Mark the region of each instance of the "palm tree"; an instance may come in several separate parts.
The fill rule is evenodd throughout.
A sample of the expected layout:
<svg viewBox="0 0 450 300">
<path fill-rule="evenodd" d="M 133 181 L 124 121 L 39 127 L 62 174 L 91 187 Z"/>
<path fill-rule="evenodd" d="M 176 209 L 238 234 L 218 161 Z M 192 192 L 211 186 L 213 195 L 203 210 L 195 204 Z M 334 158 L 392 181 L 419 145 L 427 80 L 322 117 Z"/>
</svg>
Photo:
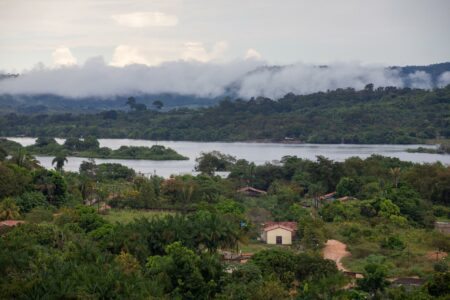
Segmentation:
<svg viewBox="0 0 450 300">
<path fill-rule="evenodd" d="M 39 167 L 39 163 L 34 156 L 27 152 L 25 148 L 21 148 L 11 157 L 10 161 L 18 165 L 18 166 L 30 169 L 35 169 Z"/>
<path fill-rule="evenodd" d="M 56 164 L 55 170 L 56 168 L 56 170 L 61 172 L 63 170 L 64 164 L 68 162 L 67 158 L 65 154 L 66 153 L 59 153 L 52 161 L 52 165 Z"/>
<path fill-rule="evenodd" d="M 19 211 L 19 209 L 16 204 L 13 198 L 9 197 L 0 202 L 0 220 L 9 220 L 18 218 L 20 216 Z"/>
<path fill-rule="evenodd" d="M 393 178 L 393 183 L 396 189 L 398 187 L 399 179 L 400 179 L 401 171 L 400 167 L 396 167 L 394 168 L 390 168 L 390 172 Z"/>
<path fill-rule="evenodd" d="M 191 200 L 195 187 L 193 182 L 191 181 L 188 182 L 183 184 L 181 191 L 181 197 L 183 209 L 183 212 L 186 213 L 187 211 L 187 206 L 190 204 Z"/>
</svg>

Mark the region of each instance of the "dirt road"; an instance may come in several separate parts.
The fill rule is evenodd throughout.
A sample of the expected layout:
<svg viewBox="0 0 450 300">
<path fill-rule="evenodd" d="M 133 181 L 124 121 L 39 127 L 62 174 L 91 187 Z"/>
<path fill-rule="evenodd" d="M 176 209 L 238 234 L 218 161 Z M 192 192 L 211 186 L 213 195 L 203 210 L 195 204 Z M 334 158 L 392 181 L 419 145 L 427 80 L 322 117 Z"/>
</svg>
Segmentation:
<svg viewBox="0 0 450 300">
<path fill-rule="evenodd" d="M 348 271 L 342 264 L 341 259 L 347 256 L 351 255 L 351 253 L 346 250 L 346 244 L 343 243 L 337 240 L 328 240 L 325 245 L 324 249 L 323 250 L 323 256 L 325 259 L 329 259 L 335 261 L 338 269 L 342 271 Z"/>
</svg>

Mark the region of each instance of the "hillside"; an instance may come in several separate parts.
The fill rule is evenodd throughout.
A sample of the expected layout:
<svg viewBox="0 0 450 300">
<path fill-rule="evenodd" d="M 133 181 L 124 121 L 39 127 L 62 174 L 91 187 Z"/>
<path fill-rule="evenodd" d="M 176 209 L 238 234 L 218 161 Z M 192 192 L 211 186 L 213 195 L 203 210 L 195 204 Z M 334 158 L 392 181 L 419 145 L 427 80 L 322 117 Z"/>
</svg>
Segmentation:
<svg viewBox="0 0 450 300">
<path fill-rule="evenodd" d="M 421 143 L 429 139 L 450 138 L 450 87 L 430 91 L 415 89 L 398 89 L 393 87 L 373 89 L 369 84 L 364 90 L 343 89 L 301 96 L 289 94 L 277 101 L 266 98 L 256 98 L 249 101 L 237 100 L 233 101 L 227 100 L 209 108 L 191 109 L 186 108 L 163 112 L 149 110 L 125 112 L 119 111 L 109 111 L 98 113 L 94 116 L 85 114 L 76 115 L 72 114 L 38 115 L 32 116 L 9 114 L 0 118 L 0 136 L 20 136 L 81 137 L 91 135 L 100 138 L 137 138 L 157 140 L 233 141 L 291 141 L 317 143 Z"/>
<path fill-rule="evenodd" d="M 216 95 L 202 96 L 196 94 L 196 89 L 190 92 L 186 90 L 182 92 L 170 88 L 165 92 L 148 93 L 136 90 L 135 92 L 123 92 L 106 96 L 95 95 L 74 97 L 64 94 L 52 94 L 50 90 L 44 93 L 17 93 L 10 94 L 0 92 L 0 114 L 15 112 L 20 114 L 61 113 L 95 113 L 108 110 L 128 110 L 124 104 L 129 96 L 135 97 L 138 103 L 144 104 L 150 109 L 154 109 L 152 104 L 156 100 L 162 101 L 164 105 L 163 110 L 167 111 L 171 109 L 183 107 L 195 108 L 212 106 L 217 104 L 226 97 L 235 98 L 239 97 L 244 87 L 261 78 L 279 78 L 273 81 L 281 80 L 287 85 L 280 89 L 292 92 L 303 85 L 305 80 L 300 73 L 291 74 L 289 70 L 296 65 L 275 66 L 264 65 L 253 68 L 249 67 L 248 72 L 230 75 L 228 80 L 217 79 L 219 87 L 224 89 Z M 435 88 L 442 85 L 441 78 L 443 74 L 450 71 L 450 62 L 421 66 L 396 66 L 385 68 L 385 72 L 390 73 L 394 80 L 390 84 L 399 88 L 406 87 Z M 367 78 L 370 68 L 361 70 L 359 75 L 349 81 L 334 84 L 330 82 L 328 87 L 319 88 L 320 83 L 316 82 L 312 83 L 314 91 L 326 91 L 327 89 L 346 88 L 356 81 L 367 83 L 377 79 L 372 77 Z M 12 83 L 28 75 L 10 74 L 0 74 L 0 81 Z M 250 94 L 244 93 L 250 97 L 264 96 L 265 85 L 260 82 Z M 336 69 L 336 66 L 298 66 L 299 68 L 306 67 L 311 71 L 318 70 Z M 191 76 L 201 80 L 204 76 L 208 77 L 212 75 L 199 73 Z M 286 83 L 285 74 L 293 81 L 293 87 Z M 182 82 L 182 86 L 192 84 L 181 78 L 176 83 Z M 53 85 L 48 80 L 44 80 L 37 85 Z M 142 85 L 146 86 L 151 79 L 142 79 Z M 84 86 L 74 86 L 74 90 L 82 90 Z M 215 75 L 222 73 L 220 68 L 214 71 Z M 19 83 L 19 87 L 27 85 L 27 81 Z M 98 86 L 93 91 L 101 91 L 102 87 Z M 130 77 L 126 76 L 123 80 L 132 81 Z M 308 90 L 301 90 L 303 94 L 309 94 Z M 326 72 L 317 77 L 326 76 Z M 37 79 L 41 80 L 40 75 L 36 75 Z M 108 81 L 108 86 L 115 83 Z M 326 82 L 326 77 L 321 80 Z M 307 77 L 315 77 L 311 75 Z"/>
</svg>

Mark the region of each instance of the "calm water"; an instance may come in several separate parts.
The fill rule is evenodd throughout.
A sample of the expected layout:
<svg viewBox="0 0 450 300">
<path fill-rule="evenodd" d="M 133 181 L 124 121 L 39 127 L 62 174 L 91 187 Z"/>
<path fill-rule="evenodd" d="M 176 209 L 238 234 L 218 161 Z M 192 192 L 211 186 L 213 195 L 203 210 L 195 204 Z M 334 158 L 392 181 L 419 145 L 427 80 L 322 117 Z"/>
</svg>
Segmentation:
<svg viewBox="0 0 450 300">
<path fill-rule="evenodd" d="M 374 154 L 399 158 L 406 161 L 430 163 L 440 161 L 445 164 L 450 164 L 450 155 L 446 155 L 419 153 L 407 153 L 406 149 L 420 146 L 432 148 L 436 146 L 410 145 L 340 145 L 296 144 L 252 143 L 195 142 L 156 141 L 125 139 L 99 139 L 100 146 L 116 149 L 123 145 L 132 146 L 151 146 L 157 144 L 172 148 L 181 154 L 191 159 L 184 161 L 160 161 L 138 160 L 96 159 L 97 163 L 113 162 L 120 163 L 145 174 L 151 174 L 155 173 L 160 176 L 168 177 L 172 174 L 194 173 L 195 159 L 201 153 L 215 150 L 260 164 L 276 161 L 287 155 L 295 155 L 299 157 L 314 160 L 317 155 L 322 155 L 336 161 L 342 161 L 349 157 L 356 156 L 364 158 Z M 65 169 L 71 171 L 78 171 L 79 166 L 86 158 L 69 157 Z M 8 138 L 25 146 L 34 144 L 36 138 Z M 51 168 L 52 157 L 36 156 L 43 166 Z M 64 139 L 57 139 L 58 143 L 63 143 Z"/>
</svg>

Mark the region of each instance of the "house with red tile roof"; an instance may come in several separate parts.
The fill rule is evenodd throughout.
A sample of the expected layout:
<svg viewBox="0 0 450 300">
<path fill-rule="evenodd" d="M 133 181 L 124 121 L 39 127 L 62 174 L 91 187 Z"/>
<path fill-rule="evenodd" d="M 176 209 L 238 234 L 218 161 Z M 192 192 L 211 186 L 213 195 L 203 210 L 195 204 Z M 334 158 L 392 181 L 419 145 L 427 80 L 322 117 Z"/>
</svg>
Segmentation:
<svg viewBox="0 0 450 300">
<path fill-rule="evenodd" d="M 6 226 L 7 227 L 13 227 L 23 223 L 25 223 L 25 221 L 19 220 L 3 220 L 5 221 L 0 221 L 0 227 Z"/>
<path fill-rule="evenodd" d="M 241 188 L 237 190 L 238 193 L 245 194 L 245 195 L 253 197 L 265 195 L 267 194 L 267 192 L 262 190 L 258 189 L 248 186 Z"/>
<path fill-rule="evenodd" d="M 287 245 L 291 245 L 294 236 L 297 229 L 297 222 L 265 222 L 263 228 L 261 238 L 265 243 L 270 244 Z"/>
</svg>

